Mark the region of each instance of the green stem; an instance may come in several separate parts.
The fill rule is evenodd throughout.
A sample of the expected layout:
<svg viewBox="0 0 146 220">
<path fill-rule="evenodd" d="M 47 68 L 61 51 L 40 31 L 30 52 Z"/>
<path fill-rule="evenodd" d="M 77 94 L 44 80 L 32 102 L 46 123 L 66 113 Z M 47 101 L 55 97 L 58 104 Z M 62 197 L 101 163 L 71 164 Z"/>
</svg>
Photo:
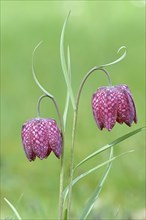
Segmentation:
<svg viewBox="0 0 146 220">
<path fill-rule="evenodd" d="M 54 97 L 53 96 L 52 100 L 56 108 L 58 116 L 60 121 L 60 125 L 62 138 L 62 151 L 61 160 L 60 175 L 60 182 L 59 197 L 59 219 L 62 220 L 63 218 L 63 205 L 64 201 L 63 197 L 63 193 L 64 187 L 63 189 L 64 181 L 64 130 L 62 118 L 60 114 L 60 112 L 56 101 Z"/>
<path fill-rule="evenodd" d="M 40 104 L 43 98 L 47 97 L 51 99 L 56 109 L 57 114 L 59 119 L 60 125 L 61 133 L 63 133 L 63 124 L 62 119 L 59 108 L 56 101 L 54 97 L 48 93 L 47 94 L 43 94 L 39 99 L 37 105 L 37 114 L 39 118 L 40 116 Z"/>
<path fill-rule="evenodd" d="M 74 110 L 73 124 L 72 133 L 72 143 L 71 152 L 71 156 L 70 171 L 70 182 L 69 187 L 68 200 L 67 215 L 67 219 L 70 220 L 70 214 L 71 206 L 72 190 L 72 184 L 73 178 L 74 168 L 73 170 L 74 164 L 74 154 L 75 138 L 75 133 L 77 121 L 77 110 L 78 109 Z"/>
<path fill-rule="evenodd" d="M 78 111 L 80 96 L 84 85 L 87 79 L 95 70 L 99 70 L 103 71 L 106 75 L 108 79 L 108 80 L 110 87 L 112 84 L 111 79 L 108 72 L 102 67 L 98 67 L 96 66 L 94 67 L 90 70 L 89 71 L 85 76 L 83 79 L 79 88 L 79 90 L 77 94 L 76 104 L 76 108 L 74 110 L 73 126 L 72 131 L 72 141 L 71 152 L 71 156 L 70 173 L 70 180 L 68 196 L 68 200 L 67 215 L 67 219 L 70 220 L 71 201 L 72 195 L 72 185 L 74 170 L 74 151 L 75 145 L 74 147 L 75 143 L 75 134 L 77 121 Z"/>
<path fill-rule="evenodd" d="M 90 70 L 89 71 L 85 76 L 83 79 L 79 88 L 77 99 L 77 108 L 78 110 L 79 101 L 81 93 L 82 90 L 85 83 L 87 79 L 95 70 L 99 70 L 103 71 L 106 75 L 108 80 L 109 86 L 112 86 L 112 82 L 109 74 L 104 68 L 99 66 L 100 67 L 96 66 L 94 67 Z"/>
<path fill-rule="evenodd" d="M 34 55 L 38 47 L 41 45 L 42 41 L 35 47 L 35 48 L 32 54 L 32 72 L 34 80 L 38 86 L 44 93 L 45 94 L 41 96 L 38 101 L 38 117 L 40 117 L 40 103 L 43 98 L 46 97 L 50 98 L 53 102 L 54 105 L 56 109 L 60 124 L 60 128 L 62 137 L 62 151 L 61 160 L 60 177 L 60 181 L 59 198 L 59 219 L 62 220 L 63 212 L 63 188 L 64 172 L 64 130 L 63 123 L 59 108 L 57 103 L 53 95 L 51 94 L 46 90 L 44 88 L 40 83 L 37 78 L 34 69 Z"/>
<path fill-rule="evenodd" d="M 55 106 L 57 112 L 58 118 L 59 116 L 60 126 L 62 138 L 62 152 L 61 159 L 60 176 L 60 181 L 59 198 L 59 220 L 62 220 L 63 212 L 63 201 L 64 203 L 63 195 L 63 191 L 64 175 L 64 141 L 63 124 L 59 109 L 57 103 L 55 99 L 51 94 L 51 96 L 47 94 L 45 94 L 41 96 L 38 101 L 37 107 L 38 113 L 38 117 L 40 117 L 40 104 L 43 98 L 47 97 L 51 99 L 53 102 Z"/>
<path fill-rule="evenodd" d="M 62 152 L 61 161 L 60 176 L 60 182 L 59 197 L 59 220 L 62 220 L 63 218 L 63 205 L 64 201 L 63 194 L 64 187 L 63 189 L 64 181 L 64 141 L 62 137 Z M 62 136 L 63 138 L 63 135 Z"/>
<path fill-rule="evenodd" d="M 37 105 L 37 117 L 40 118 L 40 105 L 43 98 L 47 97 L 51 99 L 52 99 L 52 96 L 46 95 L 48 94 L 43 94 L 43 95 L 39 97 Z"/>
</svg>

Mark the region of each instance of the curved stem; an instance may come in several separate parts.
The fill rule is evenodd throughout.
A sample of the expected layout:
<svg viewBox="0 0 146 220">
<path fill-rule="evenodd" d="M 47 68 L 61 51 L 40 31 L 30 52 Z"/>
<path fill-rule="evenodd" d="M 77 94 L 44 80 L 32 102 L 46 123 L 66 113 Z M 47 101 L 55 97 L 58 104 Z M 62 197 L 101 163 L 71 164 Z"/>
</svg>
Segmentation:
<svg viewBox="0 0 146 220">
<path fill-rule="evenodd" d="M 37 106 L 38 113 L 38 117 L 40 117 L 40 104 L 43 98 L 47 97 L 51 99 L 53 102 L 53 103 L 55 106 L 60 123 L 60 127 L 62 138 L 62 151 L 61 160 L 60 177 L 60 181 L 59 198 L 59 219 L 61 220 L 63 215 L 63 188 L 64 172 L 64 135 L 63 124 L 59 109 L 57 103 L 55 99 L 51 94 L 51 96 L 47 94 L 44 94 L 39 98 Z"/>
<path fill-rule="evenodd" d="M 125 57 L 127 53 L 127 50 L 125 46 L 121 46 L 118 50 L 117 53 L 119 53 L 123 48 L 125 50 L 123 54 L 117 59 L 116 60 L 106 64 L 100 65 L 100 67 L 103 67 L 110 66 L 119 62 L 123 60 Z"/>
<path fill-rule="evenodd" d="M 44 93 L 45 94 L 41 96 L 38 101 L 38 118 L 40 115 L 40 104 L 41 100 L 45 97 L 49 97 L 53 102 L 55 106 L 59 120 L 60 124 L 60 128 L 62 137 L 62 151 L 61 160 L 60 177 L 60 181 L 59 198 L 59 219 L 62 220 L 63 212 L 63 188 L 64 172 L 64 130 L 63 123 L 59 108 L 55 99 L 53 95 L 51 94 L 46 90 L 43 87 L 39 82 L 36 76 L 34 69 L 34 55 L 38 47 L 41 45 L 42 41 L 40 41 L 34 49 L 32 55 L 32 72 L 34 80 L 38 86 Z"/>
<path fill-rule="evenodd" d="M 82 90 L 85 83 L 87 79 L 95 70 L 99 70 L 103 71 L 106 75 L 108 79 L 109 86 L 112 86 L 112 82 L 109 74 L 103 67 L 94 66 L 96 67 L 94 67 L 90 70 L 89 71 L 85 76 L 82 81 L 80 85 L 77 97 L 77 103 L 76 101 L 77 108 L 78 110 L 79 101 L 81 93 Z"/>
<path fill-rule="evenodd" d="M 43 94 L 39 99 L 37 105 L 37 113 L 39 118 L 40 116 L 40 104 L 43 98 L 47 97 L 51 99 L 52 100 L 54 105 L 56 109 L 57 114 L 59 119 L 60 125 L 60 129 L 62 134 L 63 128 L 63 124 L 61 116 L 59 109 L 59 108 L 55 99 L 51 94 L 51 96 L 47 94 Z"/>
<path fill-rule="evenodd" d="M 48 95 L 44 94 L 40 97 L 39 98 L 37 105 L 37 115 L 39 119 L 40 117 L 40 104 L 42 99 L 46 97 L 50 97 Z"/>
<path fill-rule="evenodd" d="M 82 81 L 77 94 L 76 104 L 76 108 L 74 108 L 74 117 L 73 122 L 72 137 L 72 141 L 71 158 L 70 175 L 69 193 L 68 196 L 68 211 L 67 215 L 69 220 L 70 218 L 71 201 L 72 191 L 72 185 L 73 177 L 74 169 L 73 171 L 74 157 L 74 149 L 75 137 L 75 133 L 77 121 L 78 110 L 80 97 L 83 87 L 87 79 L 95 70 L 99 70 L 103 71 L 106 75 L 108 79 L 109 86 L 113 86 L 112 85 L 111 79 L 109 74 L 104 68 L 104 67 L 112 65 L 117 63 L 124 59 L 126 55 L 127 51 L 125 46 L 121 46 L 117 52 L 118 53 L 123 49 L 125 49 L 124 53 L 116 60 L 112 62 L 102 65 L 93 67 L 85 76 Z"/>
<path fill-rule="evenodd" d="M 62 119 L 58 105 L 54 97 L 51 98 L 56 108 L 56 109 L 60 123 L 61 134 L 62 132 L 63 134 L 63 124 Z"/>
<path fill-rule="evenodd" d="M 70 219 L 71 202 L 72 192 L 72 185 L 74 169 L 73 170 L 74 164 L 74 153 L 75 137 L 75 133 L 77 122 L 77 118 L 79 103 L 81 93 L 84 85 L 87 79 L 95 70 L 99 70 L 103 71 L 106 75 L 108 79 L 109 85 L 111 86 L 112 84 L 111 79 L 109 74 L 104 68 L 95 66 L 96 67 L 94 67 L 90 70 L 89 71 L 85 76 L 82 81 L 80 85 L 79 90 L 77 94 L 76 105 L 76 109 L 74 109 L 73 127 L 72 130 L 72 140 L 71 157 L 70 174 L 70 180 L 68 196 L 68 211 L 67 216 L 68 218 L 66 219 Z"/>
<path fill-rule="evenodd" d="M 46 90 L 45 90 L 38 80 L 35 73 L 34 68 L 34 56 L 37 49 L 42 43 L 44 41 L 40 41 L 34 49 L 32 55 L 32 71 L 33 77 L 35 82 L 42 91 L 51 98 L 53 98 L 53 96 Z"/>
<path fill-rule="evenodd" d="M 38 117 L 40 114 L 40 104 L 41 100 L 45 97 L 49 97 L 53 102 L 55 106 L 57 112 L 58 118 L 59 116 L 60 126 L 61 132 L 63 132 L 63 124 L 61 116 L 59 109 L 59 108 L 55 99 L 53 95 L 51 94 L 46 90 L 44 88 L 39 82 L 36 76 L 34 69 L 34 56 L 37 49 L 42 43 L 42 41 L 40 41 L 34 49 L 32 55 L 32 72 L 34 80 L 38 86 L 44 93 L 44 95 L 43 95 L 39 98 L 38 105 Z"/>
</svg>

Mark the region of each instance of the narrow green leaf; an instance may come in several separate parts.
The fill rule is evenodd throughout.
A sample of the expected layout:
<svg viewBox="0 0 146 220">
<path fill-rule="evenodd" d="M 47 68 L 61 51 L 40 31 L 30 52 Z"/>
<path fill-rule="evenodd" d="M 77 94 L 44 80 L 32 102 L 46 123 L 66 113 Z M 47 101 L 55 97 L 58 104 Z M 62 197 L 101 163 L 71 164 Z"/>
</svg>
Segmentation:
<svg viewBox="0 0 146 220">
<path fill-rule="evenodd" d="M 111 162 L 116 159 L 128 153 L 130 153 L 134 151 L 132 150 L 130 151 L 128 151 L 121 154 L 117 156 L 113 157 L 110 159 L 102 163 L 87 171 L 81 174 L 72 181 L 72 186 L 76 184 L 79 180 L 90 174 L 100 168 L 106 165 L 110 162 Z M 64 200 L 64 202 L 66 198 L 69 190 L 69 186 L 68 188 L 67 186 L 63 193 Z"/>
<path fill-rule="evenodd" d="M 67 116 L 69 104 L 69 100 L 70 98 L 68 90 L 67 89 L 67 93 L 65 107 L 63 117 L 64 131 L 65 131 Z M 71 69 L 70 58 L 70 54 L 69 45 L 68 47 L 67 54 L 68 68 L 68 72 L 70 83 L 71 81 Z"/>
<path fill-rule="evenodd" d="M 142 127 L 142 128 L 137 129 L 125 135 L 124 135 L 121 137 L 115 140 L 109 144 L 106 145 L 101 148 L 88 156 L 79 163 L 76 165 L 74 169 L 75 169 L 80 166 L 84 163 L 86 162 L 95 156 L 108 149 L 112 147 L 113 146 L 114 146 L 130 137 L 138 133 L 139 132 L 140 132 L 146 129 L 146 127 Z"/>
<path fill-rule="evenodd" d="M 70 13 L 69 11 L 69 13 L 65 20 L 62 30 L 60 40 L 60 54 L 61 64 L 65 80 L 67 86 L 68 92 L 70 96 L 71 101 L 74 111 L 76 108 L 75 99 L 73 93 L 69 77 L 67 69 L 66 60 L 65 62 L 64 46 L 64 36 L 67 23 Z"/>
<path fill-rule="evenodd" d="M 102 177 L 95 190 L 93 194 L 88 201 L 87 204 L 84 209 L 80 217 L 80 220 L 82 220 L 86 219 L 89 214 L 91 211 L 94 205 L 94 204 L 98 197 L 103 187 L 103 185 L 106 179 L 111 168 L 112 162 L 113 161 L 109 162 L 109 163 Z M 111 159 L 113 155 L 113 146 L 110 150 L 110 154 L 109 159 Z"/>
<path fill-rule="evenodd" d="M 10 207 L 12 209 L 18 220 L 22 220 L 22 219 L 19 214 L 15 207 L 11 204 L 13 203 L 9 203 L 11 202 L 9 201 L 5 198 L 4 199 L 5 201 Z"/>
<path fill-rule="evenodd" d="M 67 220 L 67 207 L 64 212 L 64 216 L 63 220 Z"/>
<path fill-rule="evenodd" d="M 126 49 L 125 50 L 121 57 L 120 57 L 116 60 L 107 64 L 100 65 L 102 66 L 100 67 L 104 67 L 112 65 L 117 63 L 123 60 L 125 57 L 127 53 L 126 47 L 125 46 L 121 46 L 118 50 L 117 53 L 119 53 L 122 49 Z"/>
<path fill-rule="evenodd" d="M 40 41 L 36 46 L 33 51 L 32 56 L 32 72 L 34 80 L 40 89 L 46 94 L 50 97 L 53 98 L 53 97 L 48 91 L 43 88 L 43 87 L 39 82 L 36 76 L 34 69 L 34 56 L 37 49 L 42 43 L 44 41 Z"/>
<path fill-rule="evenodd" d="M 114 220 L 118 220 L 119 219 L 118 216 L 120 212 L 120 206 L 116 209 L 114 217 Z"/>
</svg>

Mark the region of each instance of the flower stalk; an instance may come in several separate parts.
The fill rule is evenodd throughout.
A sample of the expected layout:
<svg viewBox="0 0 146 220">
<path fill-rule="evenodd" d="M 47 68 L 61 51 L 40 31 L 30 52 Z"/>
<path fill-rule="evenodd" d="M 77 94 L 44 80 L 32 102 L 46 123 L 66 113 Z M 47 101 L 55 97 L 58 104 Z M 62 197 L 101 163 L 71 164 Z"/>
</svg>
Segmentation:
<svg viewBox="0 0 146 220">
<path fill-rule="evenodd" d="M 74 160 L 75 136 L 77 120 L 79 104 L 81 93 L 84 85 L 89 76 L 97 70 L 101 70 L 102 71 L 106 74 L 108 81 L 109 86 L 112 86 L 112 82 L 109 74 L 104 68 L 104 67 L 112 65 L 119 62 L 123 59 L 125 58 L 126 54 L 126 48 L 127 47 L 124 46 L 120 47 L 117 53 L 121 52 L 120 51 L 120 50 L 125 49 L 125 52 L 116 60 L 110 63 L 105 64 L 100 66 L 96 66 L 89 70 L 85 76 L 84 77 L 81 83 L 77 94 L 76 103 L 76 107 L 74 109 L 73 123 L 72 132 L 72 139 L 71 152 L 71 156 L 70 173 L 70 181 L 69 185 L 68 200 L 67 217 L 67 219 L 70 219 L 71 202 L 72 194 L 72 185 L 74 170 Z"/>
<path fill-rule="evenodd" d="M 59 119 L 60 125 L 61 134 L 62 138 L 62 152 L 61 157 L 60 174 L 60 180 L 59 197 L 59 203 L 58 218 L 61 220 L 63 219 L 63 200 L 64 178 L 64 132 L 63 119 L 62 119 L 60 111 L 57 103 L 53 95 L 51 94 L 46 90 L 44 88 L 39 82 L 36 76 L 34 69 L 34 55 L 37 49 L 42 43 L 42 41 L 40 41 L 34 49 L 33 53 L 32 54 L 32 72 L 34 80 L 38 86 L 45 94 L 41 96 L 38 102 L 38 115 L 40 115 L 40 101 L 46 96 L 50 98 L 53 102 L 56 109 L 57 114 Z"/>
<path fill-rule="evenodd" d="M 83 79 L 80 85 L 79 90 L 77 94 L 76 104 L 76 108 L 74 110 L 73 122 L 72 133 L 72 139 L 71 152 L 71 156 L 70 173 L 70 182 L 69 186 L 68 201 L 68 209 L 67 216 L 69 220 L 70 218 L 71 203 L 72 193 L 72 185 L 74 170 L 74 155 L 75 141 L 75 137 L 77 121 L 78 111 L 80 98 L 83 87 L 85 83 L 88 78 L 94 71 L 99 70 L 103 71 L 106 75 L 108 80 L 109 85 L 111 86 L 112 84 L 111 79 L 109 74 L 104 68 L 95 66 L 95 67 L 88 71 L 87 73 Z"/>
</svg>

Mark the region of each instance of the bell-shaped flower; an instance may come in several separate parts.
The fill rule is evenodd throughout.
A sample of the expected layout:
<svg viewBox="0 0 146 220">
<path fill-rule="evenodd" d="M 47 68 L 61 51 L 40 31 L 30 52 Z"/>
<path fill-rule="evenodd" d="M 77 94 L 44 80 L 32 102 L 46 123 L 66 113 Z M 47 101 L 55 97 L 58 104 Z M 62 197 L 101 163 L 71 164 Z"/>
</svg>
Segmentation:
<svg viewBox="0 0 146 220">
<path fill-rule="evenodd" d="M 94 117 L 97 125 L 101 131 L 104 127 L 105 128 L 109 131 L 113 128 L 116 122 L 116 121 L 121 124 L 124 122 L 125 123 L 129 126 L 131 126 L 133 120 L 136 124 L 137 122 L 136 110 L 132 95 L 127 85 L 122 85 L 121 83 L 121 85 L 102 87 L 101 87 L 93 94 L 92 101 L 92 108 Z"/>
<path fill-rule="evenodd" d="M 29 161 L 35 160 L 36 156 L 40 158 L 41 159 L 47 158 L 51 152 L 52 150 L 58 159 L 59 158 L 60 158 L 62 151 L 62 136 L 60 131 L 55 120 L 53 119 L 37 118 L 33 118 L 35 119 L 28 120 L 22 127 L 22 141 L 24 149 L 24 150 Z"/>
</svg>

